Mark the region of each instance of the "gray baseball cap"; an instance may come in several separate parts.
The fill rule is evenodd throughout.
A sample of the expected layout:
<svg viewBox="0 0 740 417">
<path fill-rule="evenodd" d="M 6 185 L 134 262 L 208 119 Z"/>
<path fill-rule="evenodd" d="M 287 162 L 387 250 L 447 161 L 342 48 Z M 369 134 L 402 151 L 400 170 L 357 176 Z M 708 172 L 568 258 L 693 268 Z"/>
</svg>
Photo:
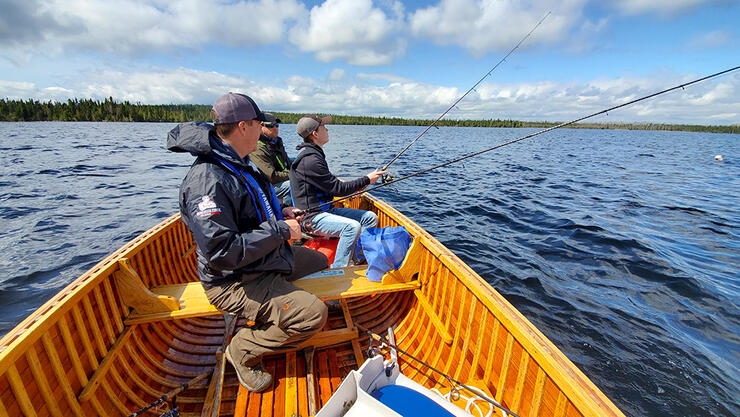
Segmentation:
<svg viewBox="0 0 740 417">
<path fill-rule="evenodd" d="M 277 123 L 282 123 L 282 121 L 274 115 L 272 113 L 264 112 L 265 120 L 266 118 L 265 122 L 272 123 L 276 122 Z"/>
<path fill-rule="evenodd" d="M 261 121 L 266 121 L 266 117 L 260 110 L 254 101 L 249 97 L 243 94 L 235 93 L 227 93 L 217 99 L 212 108 L 211 114 L 215 124 L 222 124 L 237 123 L 241 121 L 247 121 L 255 119 Z"/>
<path fill-rule="evenodd" d="M 331 116 L 326 116 L 322 118 L 316 115 L 305 115 L 299 120 L 297 124 L 296 131 L 298 135 L 305 139 L 314 131 L 320 126 L 331 122 Z"/>
</svg>

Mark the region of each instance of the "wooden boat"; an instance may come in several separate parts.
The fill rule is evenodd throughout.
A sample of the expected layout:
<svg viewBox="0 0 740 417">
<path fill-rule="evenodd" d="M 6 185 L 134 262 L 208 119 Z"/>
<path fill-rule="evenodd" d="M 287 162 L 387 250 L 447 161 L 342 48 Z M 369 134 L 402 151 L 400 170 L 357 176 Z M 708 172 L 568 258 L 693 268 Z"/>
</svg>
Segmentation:
<svg viewBox="0 0 740 417">
<path fill-rule="evenodd" d="M 175 398 L 182 416 L 309 416 L 326 403 L 345 375 L 363 363 L 370 340 L 359 328 L 381 333 L 394 326 L 396 343 L 402 349 L 460 381 L 480 389 L 520 416 L 623 416 L 620 411 L 568 358 L 496 291 L 462 261 L 421 228 L 387 204 L 369 195 L 343 203 L 349 207 L 371 209 L 378 214 L 380 227 L 404 225 L 415 240 L 402 267 L 384 277 L 384 283 L 372 283 L 363 277 L 312 279 L 312 290 L 325 299 L 340 299 L 342 308 L 332 311 L 325 329 L 298 349 L 267 357 L 264 363 L 275 376 L 271 389 L 257 395 L 241 388 L 230 365 L 224 365 L 222 348 L 240 322 L 222 314 L 207 302 L 197 278 L 194 240 L 176 214 L 108 256 L 65 288 L 0 340 L 0 416 L 129 415 L 184 383 L 199 379 Z M 449 392 L 448 380 L 401 354 L 399 361 L 401 372 L 419 384 Z M 160 411 L 149 410 L 145 415 L 161 415 Z"/>
</svg>

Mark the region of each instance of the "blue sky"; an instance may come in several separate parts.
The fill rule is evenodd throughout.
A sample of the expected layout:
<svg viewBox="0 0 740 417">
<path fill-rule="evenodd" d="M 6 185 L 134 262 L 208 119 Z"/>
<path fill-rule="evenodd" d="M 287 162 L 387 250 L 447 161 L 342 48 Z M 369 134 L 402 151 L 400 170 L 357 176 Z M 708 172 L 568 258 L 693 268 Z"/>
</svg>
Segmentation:
<svg viewBox="0 0 740 417">
<path fill-rule="evenodd" d="M 552 12 L 527 42 L 448 115 L 451 119 L 569 120 L 718 71 L 740 65 L 740 0 L 529 0 L 445 0 L 441 1 L 345 0 L 308 1 L 286 0 L 223 1 L 107 0 L 0 0 L 0 98 L 51 100 L 78 98 L 113 99 L 152 104 L 181 103 L 211 104 L 222 93 L 235 90 L 250 95 L 266 110 L 280 111 L 435 118 L 466 91 L 512 48 L 547 12 Z M 740 71 L 600 117 L 593 121 L 614 121 L 717 124 L 740 124 Z"/>
</svg>

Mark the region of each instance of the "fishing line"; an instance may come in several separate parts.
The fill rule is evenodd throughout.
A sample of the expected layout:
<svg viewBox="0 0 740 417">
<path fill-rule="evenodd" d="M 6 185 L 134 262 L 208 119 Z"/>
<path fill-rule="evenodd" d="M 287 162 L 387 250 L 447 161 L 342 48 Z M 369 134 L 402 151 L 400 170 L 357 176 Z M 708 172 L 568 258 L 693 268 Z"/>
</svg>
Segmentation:
<svg viewBox="0 0 740 417">
<path fill-rule="evenodd" d="M 397 159 L 419 139 L 425 134 L 454 107 L 472 91 L 486 78 L 516 50 L 542 23 L 552 12 L 548 12 L 532 29 L 528 34 L 524 37 L 494 66 L 477 82 L 464 94 L 456 101 L 435 120 L 388 163 L 380 170 L 384 171 Z"/>
<path fill-rule="evenodd" d="M 514 143 L 546 133 L 590 118 L 658 96 L 694 84 L 738 70 L 740 66 L 737 66 L 685 83 L 618 105 L 566 122 L 505 142 L 483 150 L 469 154 L 453 160 L 392 180 L 368 189 L 362 190 L 341 198 L 313 207 L 306 209 L 304 213 L 320 210 L 324 206 L 352 198 L 363 193 L 370 192 L 413 177 L 424 174 L 437 169 L 495 150 Z"/>
</svg>

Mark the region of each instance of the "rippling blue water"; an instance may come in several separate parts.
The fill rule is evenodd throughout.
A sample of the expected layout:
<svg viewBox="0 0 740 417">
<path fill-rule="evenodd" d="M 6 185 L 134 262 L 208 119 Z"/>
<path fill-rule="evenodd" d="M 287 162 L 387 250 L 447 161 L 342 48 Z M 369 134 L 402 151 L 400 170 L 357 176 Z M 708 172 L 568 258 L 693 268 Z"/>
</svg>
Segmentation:
<svg viewBox="0 0 740 417">
<path fill-rule="evenodd" d="M 674 132 L 558 130 L 398 184 L 397 190 L 375 192 L 438 238 L 504 295 L 594 381 L 627 415 L 740 415 L 740 159 L 740 136 Z M 73 279 L 127 241 L 177 211 L 177 187 L 193 159 L 188 155 L 165 152 L 164 143 L 171 124 L 85 123 L 0 123 L 0 148 L 4 162 L 0 167 L 0 334 L 4 334 Z M 329 126 L 332 140 L 325 148 L 333 171 L 345 177 L 358 176 L 385 163 L 422 129 L 414 127 Z M 534 131 L 525 129 L 442 128 L 431 131 L 390 168 L 397 177 Z M 280 126 L 290 153 L 298 140 L 291 125 Z M 715 154 L 724 154 L 724 162 L 714 161 Z"/>
</svg>

